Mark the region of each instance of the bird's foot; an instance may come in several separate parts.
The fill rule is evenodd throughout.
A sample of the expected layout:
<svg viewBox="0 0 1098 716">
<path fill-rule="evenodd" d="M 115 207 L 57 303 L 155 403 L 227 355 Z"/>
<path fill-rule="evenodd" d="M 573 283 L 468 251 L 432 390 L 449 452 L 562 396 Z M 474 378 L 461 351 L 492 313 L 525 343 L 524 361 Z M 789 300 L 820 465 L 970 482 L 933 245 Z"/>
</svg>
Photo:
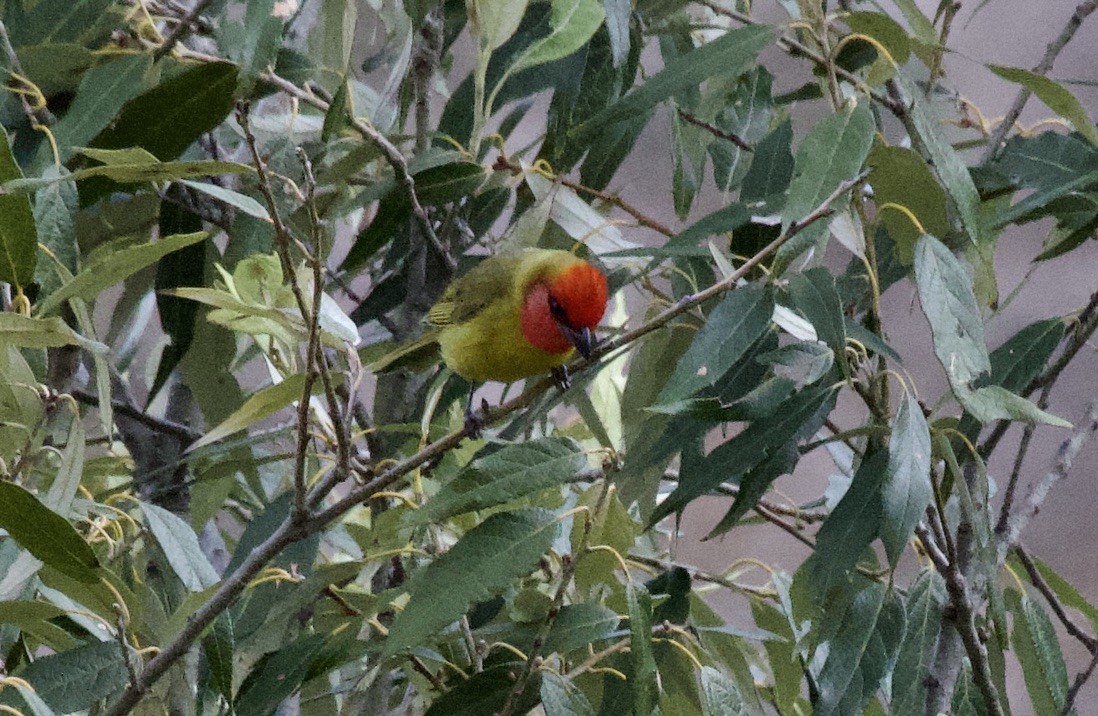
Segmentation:
<svg viewBox="0 0 1098 716">
<path fill-rule="evenodd" d="M 562 392 L 567 390 L 570 386 L 570 379 L 567 367 L 568 366 L 563 365 L 552 368 L 552 375 L 557 385 L 561 390 Z"/>
<path fill-rule="evenodd" d="M 470 438 L 479 438 L 486 425 L 485 416 L 489 408 L 487 400 L 482 399 L 479 413 L 473 410 L 471 402 L 465 410 L 463 431 Z"/>
</svg>

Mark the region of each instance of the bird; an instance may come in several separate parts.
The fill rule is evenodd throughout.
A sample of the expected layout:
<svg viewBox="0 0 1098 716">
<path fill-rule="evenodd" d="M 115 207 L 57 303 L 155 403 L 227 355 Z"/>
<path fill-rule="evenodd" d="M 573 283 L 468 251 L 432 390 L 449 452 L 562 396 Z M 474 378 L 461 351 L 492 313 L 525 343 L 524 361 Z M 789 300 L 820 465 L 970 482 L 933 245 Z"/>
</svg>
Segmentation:
<svg viewBox="0 0 1098 716">
<path fill-rule="evenodd" d="M 444 364 L 471 384 L 466 412 L 466 428 L 474 435 L 480 426 L 472 411 L 472 398 L 478 384 L 488 381 L 510 382 L 551 371 L 563 388 L 568 385 L 565 363 L 576 353 L 589 358 L 596 346 L 595 330 L 605 311 L 609 292 L 606 274 L 589 261 L 563 250 L 529 248 L 487 257 L 469 271 L 451 282 L 424 318 L 429 327 L 423 338 L 391 355 L 396 357 L 420 346 L 437 341 Z M 395 361 L 384 359 L 374 367 L 381 368 Z"/>
</svg>

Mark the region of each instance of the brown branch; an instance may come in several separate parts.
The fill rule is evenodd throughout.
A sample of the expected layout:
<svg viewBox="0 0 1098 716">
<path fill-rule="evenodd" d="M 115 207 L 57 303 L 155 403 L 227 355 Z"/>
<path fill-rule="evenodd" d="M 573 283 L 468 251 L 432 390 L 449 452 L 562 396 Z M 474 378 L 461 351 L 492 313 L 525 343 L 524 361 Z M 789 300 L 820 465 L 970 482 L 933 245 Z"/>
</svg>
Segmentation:
<svg viewBox="0 0 1098 716">
<path fill-rule="evenodd" d="M 199 18 L 206 8 L 211 4 L 212 0 L 197 0 L 195 4 L 187 14 L 179 18 L 175 26 L 159 47 L 154 50 L 152 57 L 154 62 L 170 54 L 177 44 L 185 40 L 199 25 Z"/>
<path fill-rule="evenodd" d="M 737 134 L 722 129 L 713 124 L 700 119 L 680 108 L 677 111 L 678 116 L 683 120 L 708 132 L 716 137 L 730 142 L 742 150 L 748 152 L 754 152 L 754 148 L 741 137 Z"/>
<path fill-rule="evenodd" d="M 1019 544 L 1014 547 L 1015 552 L 1029 576 L 1032 583 L 1043 596 L 1050 607 L 1067 632 L 1081 643 L 1091 653 L 1098 651 L 1098 639 L 1086 633 L 1069 617 L 1063 605 L 1034 562 L 1023 545 Z"/>
<path fill-rule="evenodd" d="M 803 57 L 810 60 L 821 68 L 833 70 L 836 75 L 858 86 L 864 86 L 864 81 L 852 73 L 835 65 L 826 58 L 795 39 L 786 36 L 782 36 L 777 39 L 778 46 L 794 57 Z M 765 24 L 752 18 L 748 15 L 726 6 L 716 0 L 699 0 L 700 3 L 721 14 L 747 25 L 758 25 Z M 870 89 L 869 93 L 871 98 L 886 108 L 896 116 L 903 116 L 906 112 L 903 104 L 875 90 Z"/>
<path fill-rule="evenodd" d="M 1045 54 L 1039 64 L 1033 69 L 1033 73 L 1044 76 L 1051 70 L 1058 55 L 1071 40 L 1085 19 L 1098 8 L 1098 0 L 1086 0 L 1078 5 L 1058 37 L 1048 45 Z M 1001 122 L 992 134 L 980 163 L 985 165 L 995 159 L 999 152 L 1007 133 L 1017 120 L 1032 94 L 1029 88 L 1023 86 Z"/>
<path fill-rule="evenodd" d="M 266 564 L 288 546 L 319 532 L 380 490 L 385 489 L 414 470 L 437 459 L 457 446 L 468 435 L 464 429 L 455 431 L 437 440 L 352 489 L 343 497 L 305 520 L 288 519 L 254 550 L 236 570 L 224 579 L 207 602 L 197 609 L 179 634 L 150 661 L 139 675 L 138 682 L 127 687 L 114 705 L 105 712 L 105 716 L 122 716 L 130 712 L 148 691 L 192 645 L 219 614 L 232 605 L 246 589 L 248 584 Z M 864 178 L 864 173 L 851 180 L 844 182 L 814 210 L 788 227 L 780 236 L 749 259 L 736 271 L 724 280 L 700 292 L 684 298 L 646 323 L 599 346 L 588 359 L 575 360 L 569 369 L 573 372 L 589 369 L 609 354 L 664 326 L 676 317 L 712 298 L 734 289 L 737 281 L 805 227 L 831 214 L 830 205 Z M 479 419 L 487 426 L 526 407 L 557 384 L 554 378 L 543 378 L 532 385 L 522 394 L 482 414 Z"/>
<path fill-rule="evenodd" d="M 1078 424 L 1070 437 L 1059 448 L 1054 467 L 1035 487 L 1030 495 L 1026 511 L 1010 519 L 1006 534 L 1002 537 L 1001 548 L 1006 549 L 1017 543 L 1028 522 L 1036 515 L 1051 489 L 1056 483 L 1066 478 L 1075 457 L 1089 439 L 1098 429 L 1098 400 L 1091 403 L 1084 420 Z"/>
<path fill-rule="evenodd" d="M 1077 675 L 1069 691 L 1064 705 L 1060 712 L 1060 716 L 1068 716 L 1074 708 L 1074 704 L 1079 692 L 1098 666 L 1098 650 L 1095 650 L 1087 667 Z"/>
<path fill-rule="evenodd" d="M 1028 396 L 1038 389 L 1052 386 L 1071 362 L 1088 342 L 1098 329 L 1098 292 L 1094 292 L 1090 298 L 1086 306 L 1079 312 L 1075 328 L 1064 350 L 1055 362 L 1040 375 L 1032 380 L 1022 391 L 1020 395 Z M 988 437 L 979 447 L 978 452 L 985 461 L 995 449 L 1012 423 L 1008 420 L 1000 420 Z"/>
<path fill-rule="evenodd" d="M 575 191 L 585 193 L 614 206 L 633 217 L 640 225 L 653 230 L 668 237 L 673 237 L 678 233 L 656 219 L 646 215 L 638 209 L 625 201 L 619 196 L 601 191 L 567 179 L 557 175 L 553 180 Z M 515 174 L 521 174 L 524 170 L 521 165 L 509 161 L 506 157 L 499 156 L 492 167 L 497 170 L 505 170 Z"/>
<path fill-rule="evenodd" d="M 118 414 L 136 421 L 155 431 L 176 437 L 185 444 L 189 444 L 201 438 L 204 433 L 184 424 L 148 415 L 127 402 L 119 399 L 113 399 L 111 403 L 113 410 Z M 78 389 L 71 392 L 72 396 L 81 403 L 92 406 L 99 406 L 99 397 L 83 390 Z"/>
<path fill-rule="evenodd" d="M 433 228 L 430 217 L 420 202 L 415 186 L 415 182 L 409 171 L 407 161 L 398 148 L 386 137 L 368 122 L 358 117 L 348 116 L 350 126 L 364 138 L 380 150 L 391 167 L 399 184 L 404 187 L 414 216 L 423 235 L 452 272 L 458 264 L 442 244 Z M 326 113 L 330 106 L 329 102 L 283 78 L 271 71 L 266 71 L 260 74 L 260 79 L 273 85 L 283 92 Z"/>
</svg>

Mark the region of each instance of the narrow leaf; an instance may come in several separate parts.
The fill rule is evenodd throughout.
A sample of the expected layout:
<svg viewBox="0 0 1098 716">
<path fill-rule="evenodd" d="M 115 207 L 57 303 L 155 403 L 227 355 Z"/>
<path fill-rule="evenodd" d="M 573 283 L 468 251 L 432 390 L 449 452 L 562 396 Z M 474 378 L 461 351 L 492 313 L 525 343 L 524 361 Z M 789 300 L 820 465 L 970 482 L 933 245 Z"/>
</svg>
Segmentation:
<svg viewBox="0 0 1098 716">
<path fill-rule="evenodd" d="M 1077 97 L 1061 85 L 1045 76 L 1025 69 L 993 65 L 988 65 L 992 72 L 1009 81 L 1020 84 L 1028 89 L 1052 110 L 1070 122 L 1074 128 L 1098 147 L 1098 130 L 1080 101 Z"/>
<path fill-rule="evenodd" d="M 27 490 L 10 482 L 0 481 L 0 526 L 17 542 L 39 560 L 71 578 L 84 583 L 98 582 L 98 559 L 90 547 L 68 521 L 45 506 Z"/>
<path fill-rule="evenodd" d="M 930 480 L 931 447 L 929 430 L 920 405 L 913 394 L 907 394 L 895 417 L 889 442 L 889 455 L 887 471 L 882 493 L 883 501 L 883 519 L 881 527 L 881 537 L 891 566 L 895 567 L 902 552 L 933 496 L 933 490 Z"/>
<path fill-rule="evenodd" d="M 0 280 L 21 288 L 32 282 L 35 270 L 38 240 L 34 218 L 28 197 L 15 194 L 0 195 Z M 10 141 L 6 131 L 0 128 L 0 183 L 20 179 L 23 175 L 12 153 Z"/>
<path fill-rule="evenodd" d="M 528 495 L 533 495 L 549 487 L 562 484 L 586 466 L 587 460 L 571 441 L 549 438 L 535 440 L 506 446 L 496 452 L 475 461 L 453 480 L 447 484 L 421 508 L 409 514 L 409 524 L 419 525 L 440 522 L 456 515 L 506 503 Z"/>
<path fill-rule="evenodd" d="M 410 598 L 408 605 L 394 620 L 385 644 L 384 655 L 389 656 L 421 644 L 463 615 L 472 604 L 495 596 L 517 579 L 529 573 L 552 544 L 558 530 L 558 522 L 551 513 L 540 509 L 530 509 L 516 512 L 495 514 L 467 533 L 448 551 L 440 556 L 410 580 L 408 587 Z"/>
<path fill-rule="evenodd" d="M 204 554 L 193 529 L 180 517 L 165 509 L 149 503 L 142 503 L 142 510 L 149 528 L 165 555 L 169 563 L 185 587 L 193 592 L 199 592 L 217 583 L 220 578 Z"/>
<path fill-rule="evenodd" d="M 761 285 L 746 285 L 727 294 L 711 312 L 705 324 L 699 329 L 686 353 L 679 362 L 659 395 L 658 403 L 666 405 L 687 398 L 702 389 L 716 384 L 744 355 L 769 326 L 773 304 L 768 292 Z"/>
<path fill-rule="evenodd" d="M 285 378 L 282 382 L 265 387 L 255 392 L 238 408 L 223 421 L 187 449 L 193 451 L 219 441 L 260 421 L 276 413 L 301 398 L 304 384 L 304 376 L 300 373 Z"/>
<path fill-rule="evenodd" d="M 552 0 L 551 7 L 550 23 L 552 30 L 548 36 L 538 41 L 519 57 L 512 68 L 513 73 L 560 59 L 572 54 L 588 41 L 604 20 L 605 14 L 599 0 Z"/>
<path fill-rule="evenodd" d="M 75 277 L 48 297 L 39 307 L 39 313 L 47 314 L 59 307 L 61 303 L 71 298 L 93 299 L 101 291 L 121 281 L 140 270 L 154 263 L 169 253 L 206 239 L 208 235 L 205 231 L 188 234 L 180 234 L 164 237 L 156 241 L 138 244 L 130 244 L 124 240 L 99 250 Z"/>
</svg>

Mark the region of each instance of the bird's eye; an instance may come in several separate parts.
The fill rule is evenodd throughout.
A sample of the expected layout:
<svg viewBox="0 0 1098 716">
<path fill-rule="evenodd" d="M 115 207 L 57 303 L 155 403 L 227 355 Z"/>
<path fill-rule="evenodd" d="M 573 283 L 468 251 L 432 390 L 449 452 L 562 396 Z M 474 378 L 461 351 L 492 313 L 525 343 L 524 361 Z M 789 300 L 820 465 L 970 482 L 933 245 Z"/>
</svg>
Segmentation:
<svg viewBox="0 0 1098 716">
<path fill-rule="evenodd" d="M 550 312 L 553 318 L 558 322 L 571 327 L 571 323 L 569 320 L 566 312 L 557 299 L 550 294 L 548 297 L 548 303 Z"/>
</svg>

